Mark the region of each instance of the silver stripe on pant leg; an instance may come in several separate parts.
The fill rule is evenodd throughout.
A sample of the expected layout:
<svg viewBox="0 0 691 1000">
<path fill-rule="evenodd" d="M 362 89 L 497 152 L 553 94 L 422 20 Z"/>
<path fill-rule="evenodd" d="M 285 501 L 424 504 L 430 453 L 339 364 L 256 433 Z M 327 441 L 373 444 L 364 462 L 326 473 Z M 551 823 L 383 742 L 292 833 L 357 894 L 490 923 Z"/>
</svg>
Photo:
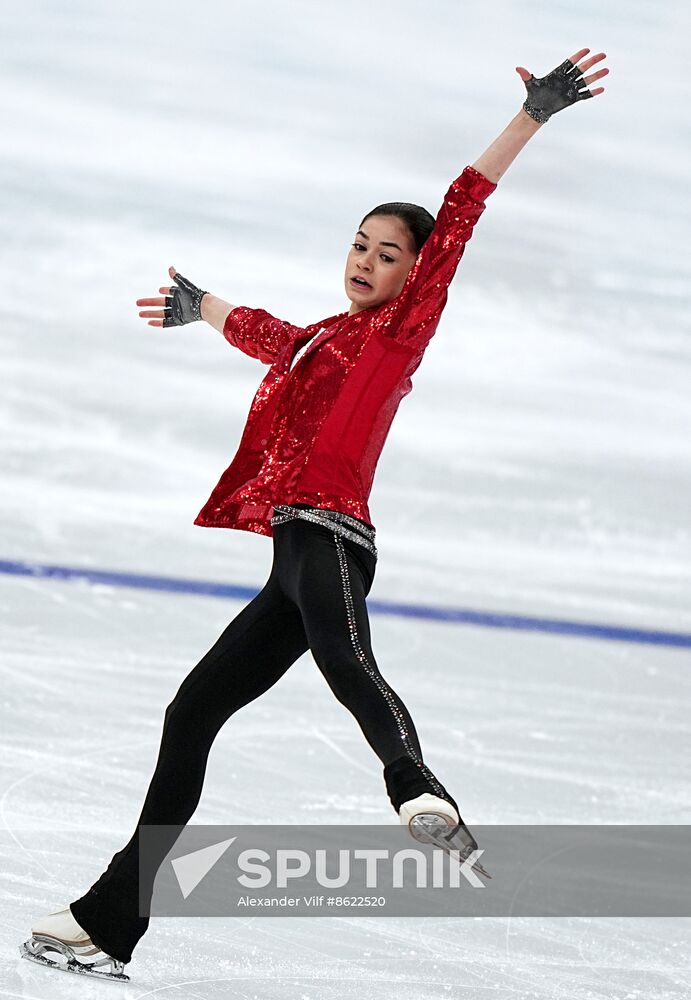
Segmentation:
<svg viewBox="0 0 691 1000">
<path fill-rule="evenodd" d="M 338 555 L 349 630 L 351 642 L 357 658 L 384 698 L 395 720 L 405 750 L 419 768 L 420 772 L 429 782 L 434 791 L 442 798 L 446 798 L 445 790 L 417 753 L 410 741 L 406 721 L 394 698 L 391 690 L 381 675 L 370 663 L 362 647 L 358 634 L 346 555 L 341 537 L 334 531 L 334 539 Z"/>
</svg>

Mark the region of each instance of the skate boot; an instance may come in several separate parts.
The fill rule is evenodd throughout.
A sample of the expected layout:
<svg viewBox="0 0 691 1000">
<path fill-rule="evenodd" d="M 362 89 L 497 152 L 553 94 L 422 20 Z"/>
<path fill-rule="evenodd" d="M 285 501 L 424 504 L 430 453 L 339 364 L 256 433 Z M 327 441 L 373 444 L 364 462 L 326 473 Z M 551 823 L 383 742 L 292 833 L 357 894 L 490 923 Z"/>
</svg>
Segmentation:
<svg viewBox="0 0 691 1000">
<path fill-rule="evenodd" d="M 426 792 L 403 803 L 398 811 L 401 823 L 408 826 L 413 837 L 423 843 L 431 843 L 447 852 L 458 851 L 458 858 L 461 865 L 478 847 L 477 842 L 460 818 L 458 811 L 450 801 Z M 491 877 L 478 860 L 470 866 L 478 874 L 490 879 Z"/>
<path fill-rule="evenodd" d="M 458 855 L 450 855 L 463 864 L 478 847 L 477 843 L 463 822 L 456 802 L 422 760 L 406 755 L 402 755 L 384 766 L 384 779 L 390 800 L 401 821 L 419 842 L 435 844 L 446 852 L 457 851 Z M 473 870 L 487 878 L 491 877 L 476 859 L 472 866 Z"/>
<path fill-rule="evenodd" d="M 20 948 L 20 956 L 47 967 L 97 978 L 126 982 L 131 978 L 124 973 L 124 963 L 109 956 L 92 942 L 87 932 L 82 929 L 73 916 L 71 910 L 67 909 L 40 918 L 31 929 L 31 936 Z"/>
</svg>

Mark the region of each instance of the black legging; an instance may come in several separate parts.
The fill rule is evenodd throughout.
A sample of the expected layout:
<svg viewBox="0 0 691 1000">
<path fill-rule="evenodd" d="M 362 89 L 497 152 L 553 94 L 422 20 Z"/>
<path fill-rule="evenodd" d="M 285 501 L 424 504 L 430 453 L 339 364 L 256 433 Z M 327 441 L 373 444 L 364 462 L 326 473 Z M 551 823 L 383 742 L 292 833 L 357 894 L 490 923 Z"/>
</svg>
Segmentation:
<svg viewBox="0 0 691 1000">
<path fill-rule="evenodd" d="M 208 755 L 216 735 L 232 714 L 267 691 L 308 648 L 337 699 L 354 715 L 372 749 L 382 762 L 388 794 L 396 812 L 404 801 L 428 791 L 456 803 L 424 763 L 416 731 L 406 706 L 381 676 L 372 653 L 366 599 L 373 581 L 377 555 L 329 527 L 303 520 L 292 520 L 274 527 L 274 559 L 269 579 L 259 594 L 231 622 L 213 646 L 183 681 L 166 711 L 157 763 L 137 825 L 177 826 L 178 832 L 162 847 L 161 862 L 196 809 L 201 793 Z M 134 947 L 149 925 L 149 917 L 139 917 L 138 829 L 126 846 L 114 856 L 106 871 L 84 896 L 70 904 L 75 919 L 89 933 L 93 942 L 113 957 L 127 963 Z"/>
</svg>

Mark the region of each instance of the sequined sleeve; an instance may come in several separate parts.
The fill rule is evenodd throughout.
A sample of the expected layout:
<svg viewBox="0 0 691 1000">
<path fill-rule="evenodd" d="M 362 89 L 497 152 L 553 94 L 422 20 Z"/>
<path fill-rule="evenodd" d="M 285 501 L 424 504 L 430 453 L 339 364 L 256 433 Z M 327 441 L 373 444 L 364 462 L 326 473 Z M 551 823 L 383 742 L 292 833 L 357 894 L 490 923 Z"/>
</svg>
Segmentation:
<svg viewBox="0 0 691 1000">
<path fill-rule="evenodd" d="M 277 318 L 262 309 L 239 306 L 231 310 L 224 324 L 223 335 L 231 345 L 235 346 L 251 357 L 265 364 L 273 364 L 282 349 L 300 335 L 304 333 L 304 329 Z"/>
<path fill-rule="evenodd" d="M 498 186 L 471 166 L 466 166 L 463 172 L 451 185 L 437 216 L 434 229 L 421 250 L 400 295 L 391 302 L 391 310 L 385 325 L 387 334 L 399 342 L 413 346 L 424 345 L 433 334 L 447 299 L 448 289 L 475 225 L 485 208 L 485 200 Z"/>
</svg>

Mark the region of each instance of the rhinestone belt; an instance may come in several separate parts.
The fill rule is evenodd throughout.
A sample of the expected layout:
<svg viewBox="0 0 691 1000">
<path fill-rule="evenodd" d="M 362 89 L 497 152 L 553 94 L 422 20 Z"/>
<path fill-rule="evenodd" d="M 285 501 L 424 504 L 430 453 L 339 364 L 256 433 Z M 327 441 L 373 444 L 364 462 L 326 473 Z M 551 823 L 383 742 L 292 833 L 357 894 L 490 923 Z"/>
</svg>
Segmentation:
<svg viewBox="0 0 691 1000">
<path fill-rule="evenodd" d="M 341 512 L 322 508 L 300 508 L 290 505 L 274 505 L 273 509 L 275 513 L 271 518 L 272 527 L 296 518 L 302 519 L 325 526 L 337 534 L 361 545 L 377 557 L 377 549 L 374 543 L 375 535 L 375 529 L 368 526 L 359 520 Z"/>
</svg>

